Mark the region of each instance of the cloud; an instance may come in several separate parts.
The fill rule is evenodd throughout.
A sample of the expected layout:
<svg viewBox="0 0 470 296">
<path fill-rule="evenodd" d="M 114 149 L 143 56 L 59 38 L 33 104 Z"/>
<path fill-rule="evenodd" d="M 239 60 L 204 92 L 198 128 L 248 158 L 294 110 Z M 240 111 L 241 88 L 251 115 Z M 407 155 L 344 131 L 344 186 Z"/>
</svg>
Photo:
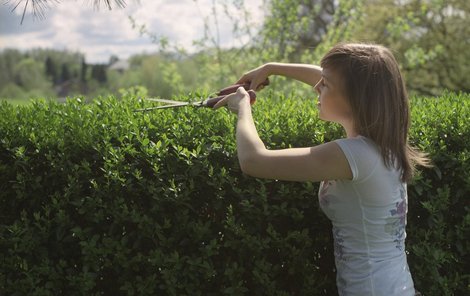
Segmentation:
<svg viewBox="0 0 470 296">
<path fill-rule="evenodd" d="M 0 6 L 0 48 L 13 47 L 24 49 L 35 47 L 44 47 L 84 52 L 88 62 L 107 62 L 111 54 L 126 58 L 133 54 L 156 51 L 158 47 L 146 36 L 140 36 L 138 30 L 133 28 L 127 16 L 132 16 L 136 21 L 138 25 L 145 25 L 148 30 L 158 36 L 165 36 L 172 42 L 191 51 L 195 49 L 192 41 L 204 38 L 205 26 L 204 20 L 207 21 L 210 36 L 219 41 L 222 46 L 233 46 L 236 42 L 231 32 L 235 21 L 224 15 L 222 1 L 216 4 L 217 20 L 213 16 L 213 5 L 211 0 L 185 0 L 175 1 L 171 0 L 157 1 L 146 0 L 136 1 L 128 0 L 126 8 L 109 10 L 103 7 L 99 10 L 93 8 L 90 2 L 64 1 L 45 12 L 46 20 L 33 20 L 32 14 L 26 15 L 23 25 L 19 24 L 21 20 L 21 12 L 11 13 L 9 7 L 4 5 Z M 258 26 L 262 18 L 262 9 L 254 9 L 252 19 L 258 21 Z M 235 17 L 240 17 L 237 8 L 229 7 L 229 13 Z M 258 7 L 263 0 L 255 0 L 250 2 L 250 7 Z"/>
<path fill-rule="evenodd" d="M 32 14 L 28 13 L 25 17 L 23 24 L 21 26 L 22 8 L 20 5 L 15 11 L 12 12 L 13 6 L 2 3 L 0 6 L 0 37 L 4 37 L 6 35 L 10 35 L 26 33 L 35 32 L 47 29 L 50 25 L 50 19 L 45 19 L 41 21 L 34 19 Z"/>
</svg>

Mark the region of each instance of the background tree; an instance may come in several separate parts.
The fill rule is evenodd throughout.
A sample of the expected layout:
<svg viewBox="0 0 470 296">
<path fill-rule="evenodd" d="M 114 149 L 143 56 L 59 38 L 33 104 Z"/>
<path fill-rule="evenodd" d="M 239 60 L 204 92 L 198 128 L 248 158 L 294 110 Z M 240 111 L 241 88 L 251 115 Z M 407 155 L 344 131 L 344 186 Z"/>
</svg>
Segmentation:
<svg viewBox="0 0 470 296">
<path fill-rule="evenodd" d="M 48 82 L 43 74 L 44 70 L 43 65 L 31 58 L 27 58 L 20 61 L 14 68 L 14 80 L 17 85 L 23 88 L 28 89 L 42 89 L 48 86 Z"/>
<path fill-rule="evenodd" d="M 469 44 L 470 40 L 470 2 L 465 0 L 453 0 L 449 1 L 439 0 L 383 0 L 305 1 L 299 0 L 283 1 L 271 0 L 268 14 L 262 29 L 262 48 L 267 58 L 284 61 L 318 63 L 322 55 L 333 45 L 338 42 L 357 41 L 380 43 L 390 47 L 394 52 L 402 68 L 409 90 L 414 94 L 437 95 L 447 90 L 468 92 L 470 88 L 469 76 L 470 69 L 467 65 L 470 58 Z"/>
<path fill-rule="evenodd" d="M 312 0 L 308 1 L 302 0 L 292 0 L 288 1 L 282 0 L 273 0 L 268 2 L 268 13 L 261 32 L 262 38 L 262 46 L 269 51 L 269 57 L 281 60 L 289 60 L 296 59 L 304 51 L 315 47 L 320 44 L 328 29 L 333 20 L 333 17 L 338 6 L 337 1 L 331 0 Z"/>
<path fill-rule="evenodd" d="M 84 57 L 83 57 L 81 62 L 80 75 L 80 80 L 82 83 L 86 83 L 87 79 L 87 73 L 88 65 L 87 65 Z"/>
<path fill-rule="evenodd" d="M 48 56 L 46 59 L 45 64 L 45 73 L 47 77 L 51 79 L 51 81 L 53 84 L 57 83 L 58 78 L 56 66 L 52 58 Z"/>
<path fill-rule="evenodd" d="M 68 87 L 76 93 L 93 97 L 98 89 L 101 94 L 109 93 L 118 94 L 120 89 L 140 85 L 146 87 L 149 95 L 167 97 L 183 93 L 214 90 L 224 85 L 232 83 L 245 71 L 268 61 L 318 63 L 327 50 L 336 43 L 348 41 L 364 41 L 384 44 L 393 50 L 400 64 L 410 91 L 416 94 L 437 95 L 447 89 L 457 91 L 470 91 L 470 67 L 466 66 L 470 57 L 469 45 L 470 39 L 470 2 L 465 0 L 341 0 L 265 0 L 266 17 L 261 27 L 255 26 L 247 5 L 244 0 L 213 1 L 212 6 L 199 9 L 210 14 L 202 16 L 204 23 L 204 34 L 202 38 L 194 41 L 198 52 L 191 53 L 165 36 L 160 36 L 149 31 L 146 26 L 131 18 L 131 23 L 135 29 L 155 43 L 156 54 L 136 55 L 130 58 L 131 67 L 122 73 L 110 71 L 104 66 L 86 64 L 83 54 L 41 49 L 30 50 L 23 54 L 14 50 L 0 52 L 0 93 L 7 85 L 10 93 L 21 93 L 18 88 L 28 93 L 30 86 L 15 78 L 15 67 L 24 59 L 32 59 L 41 64 L 53 83 L 50 90 L 59 83 L 59 76 L 72 78 Z M 270 89 L 309 98 L 313 96 L 311 88 L 277 77 L 272 82 Z M 231 18 L 234 22 L 232 32 L 236 39 L 236 46 L 232 48 L 222 48 L 219 24 L 221 18 Z M 99 4 L 108 6 L 107 1 L 95 1 L 95 5 Z M 35 2 L 22 0 L 16 4 Z M 199 1 L 195 0 L 193 4 L 200 6 Z M 110 62 L 119 58 L 111 57 Z M 53 78 L 55 70 L 57 79 Z M 123 5 L 125 1 L 117 1 Z"/>
<path fill-rule="evenodd" d="M 91 66 L 91 79 L 95 80 L 96 81 L 100 84 L 102 85 L 106 84 L 107 80 L 107 75 L 106 71 L 107 65 L 103 64 L 96 64 Z"/>
<path fill-rule="evenodd" d="M 470 53 L 468 49 L 470 45 L 470 2 L 465 0 L 411 0 L 407 1 L 389 0 L 368 0 L 364 6 L 362 19 L 353 35 L 354 39 L 372 41 L 384 44 L 394 50 L 405 74 L 408 88 L 416 93 L 431 95 L 439 94 L 445 89 L 470 92 L 470 83 L 468 79 L 470 72 L 468 65 L 470 58 Z"/>
<path fill-rule="evenodd" d="M 53 95 L 52 88 L 52 83 L 48 80 L 44 74 L 44 64 L 34 60 L 33 58 L 28 57 L 23 59 L 16 64 L 13 69 L 13 80 L 8 83 L 5 91 L 1 92 L 6 96 L 17 94 L 15 95 L 24 94 L 30 97 L 49 97 Z M 13 86 L 14 83 L 17 87 Z"/>
<path fill-rule="evenodd" d="M 68 82 L 72 77 L 69 70 L 68 65 L 64 63 L 61 68 L 60 82 L 63 83 Z"/>
</svg>

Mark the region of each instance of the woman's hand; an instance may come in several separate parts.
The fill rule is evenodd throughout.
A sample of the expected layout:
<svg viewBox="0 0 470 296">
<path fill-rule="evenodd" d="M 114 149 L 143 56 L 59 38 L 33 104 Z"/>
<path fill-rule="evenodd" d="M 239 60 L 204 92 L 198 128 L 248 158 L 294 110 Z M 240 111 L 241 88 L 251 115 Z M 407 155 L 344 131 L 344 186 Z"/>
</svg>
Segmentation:
<svg viewBox="0 0 470 296">
<path fill-rule="evenodd" d="M 257 68 L 245 73 L 237 82 L 237 84 L 242 84 L 248 82 L 250 82 L 250 87 L 248 88 L 253 90 L 258 91 L 264 88 L 264 86 L 268 85 L 269 84 L 269 80 L 268 78 L 270 74 L 269 69 L 269 64 L 265 64 Z"/>
<path fill-rule="evenodd" d="M 246 105 L 250 108 L 250 97 L 248 93 L 243 87 L 239 87 L 235 93 L 230 94 L 226 96 L 214 105 L 213 109 L 217 109 L 221 107 L 226 106 L 230 111 L 234 113 L 238 113 L 239 110 Z"/>
</svg>

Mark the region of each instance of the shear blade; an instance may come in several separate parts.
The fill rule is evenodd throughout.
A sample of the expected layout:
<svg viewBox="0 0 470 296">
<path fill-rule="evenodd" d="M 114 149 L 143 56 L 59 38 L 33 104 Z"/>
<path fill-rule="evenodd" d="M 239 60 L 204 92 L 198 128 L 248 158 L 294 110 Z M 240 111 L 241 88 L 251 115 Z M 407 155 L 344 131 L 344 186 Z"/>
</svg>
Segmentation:
<svg viewBox="0 0 470 296">
<path fill-rule="evenodd" d="M 182 104 L 177 104 L 167 105 L 154 107 L 155 109 L 159 109 L 174 108 L 186 106 L 190 105 L 192 103 L 180 103 Z"/>
<path fill-rule="evenodd" d="M 178 105 L 188 103 L 186 102 L 177 101 L 164 99 L 152 98 L 148 98 L 145 100 L 151 101 L 165 103 L 174 105 Z"/>
</svg>

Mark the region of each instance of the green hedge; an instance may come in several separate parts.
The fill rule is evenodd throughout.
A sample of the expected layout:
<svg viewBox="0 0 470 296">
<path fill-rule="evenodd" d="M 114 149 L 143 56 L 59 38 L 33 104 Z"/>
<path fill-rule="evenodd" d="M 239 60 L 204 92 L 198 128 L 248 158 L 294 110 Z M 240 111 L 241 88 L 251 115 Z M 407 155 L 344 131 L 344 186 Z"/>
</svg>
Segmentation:
<svg viewBox="0 0 470 296">
<path fill-rule="evenodd" d="M 330 223 L 318 207 L 316 183 L 285 182 L 255 179 L 242 174 L 237 161 L 234 132 L 235 116 L 223 110 L 184 108 L 134 114 L 133 109 L 149 105 L 128 94 L 121 99 L 100 98 L 89 105 L 75 98 L 64 104 L 38 101 L 29 106 L 14 107 L 6 103 L 0 104 L 0 295 L 336 295 L 333 247 Z M 413 98 L 412 142 L 431 155 L 436 168 L 423 170 L 409 187 L 409 206 L 407 246 L 410 264 L 416 287 L 425 295 L 463 295 L 469 291 L 469 269 L 470 121 L 470 95 L 449 93 L 439 98 Z M 324 123 L 318 119 L 313 101 L 297 99 L 266 99 L 261 92 L 254 111 L 260 135 L 270 148 L 313 145 L 342 136 L 339 126 Z"/>
</svg>

